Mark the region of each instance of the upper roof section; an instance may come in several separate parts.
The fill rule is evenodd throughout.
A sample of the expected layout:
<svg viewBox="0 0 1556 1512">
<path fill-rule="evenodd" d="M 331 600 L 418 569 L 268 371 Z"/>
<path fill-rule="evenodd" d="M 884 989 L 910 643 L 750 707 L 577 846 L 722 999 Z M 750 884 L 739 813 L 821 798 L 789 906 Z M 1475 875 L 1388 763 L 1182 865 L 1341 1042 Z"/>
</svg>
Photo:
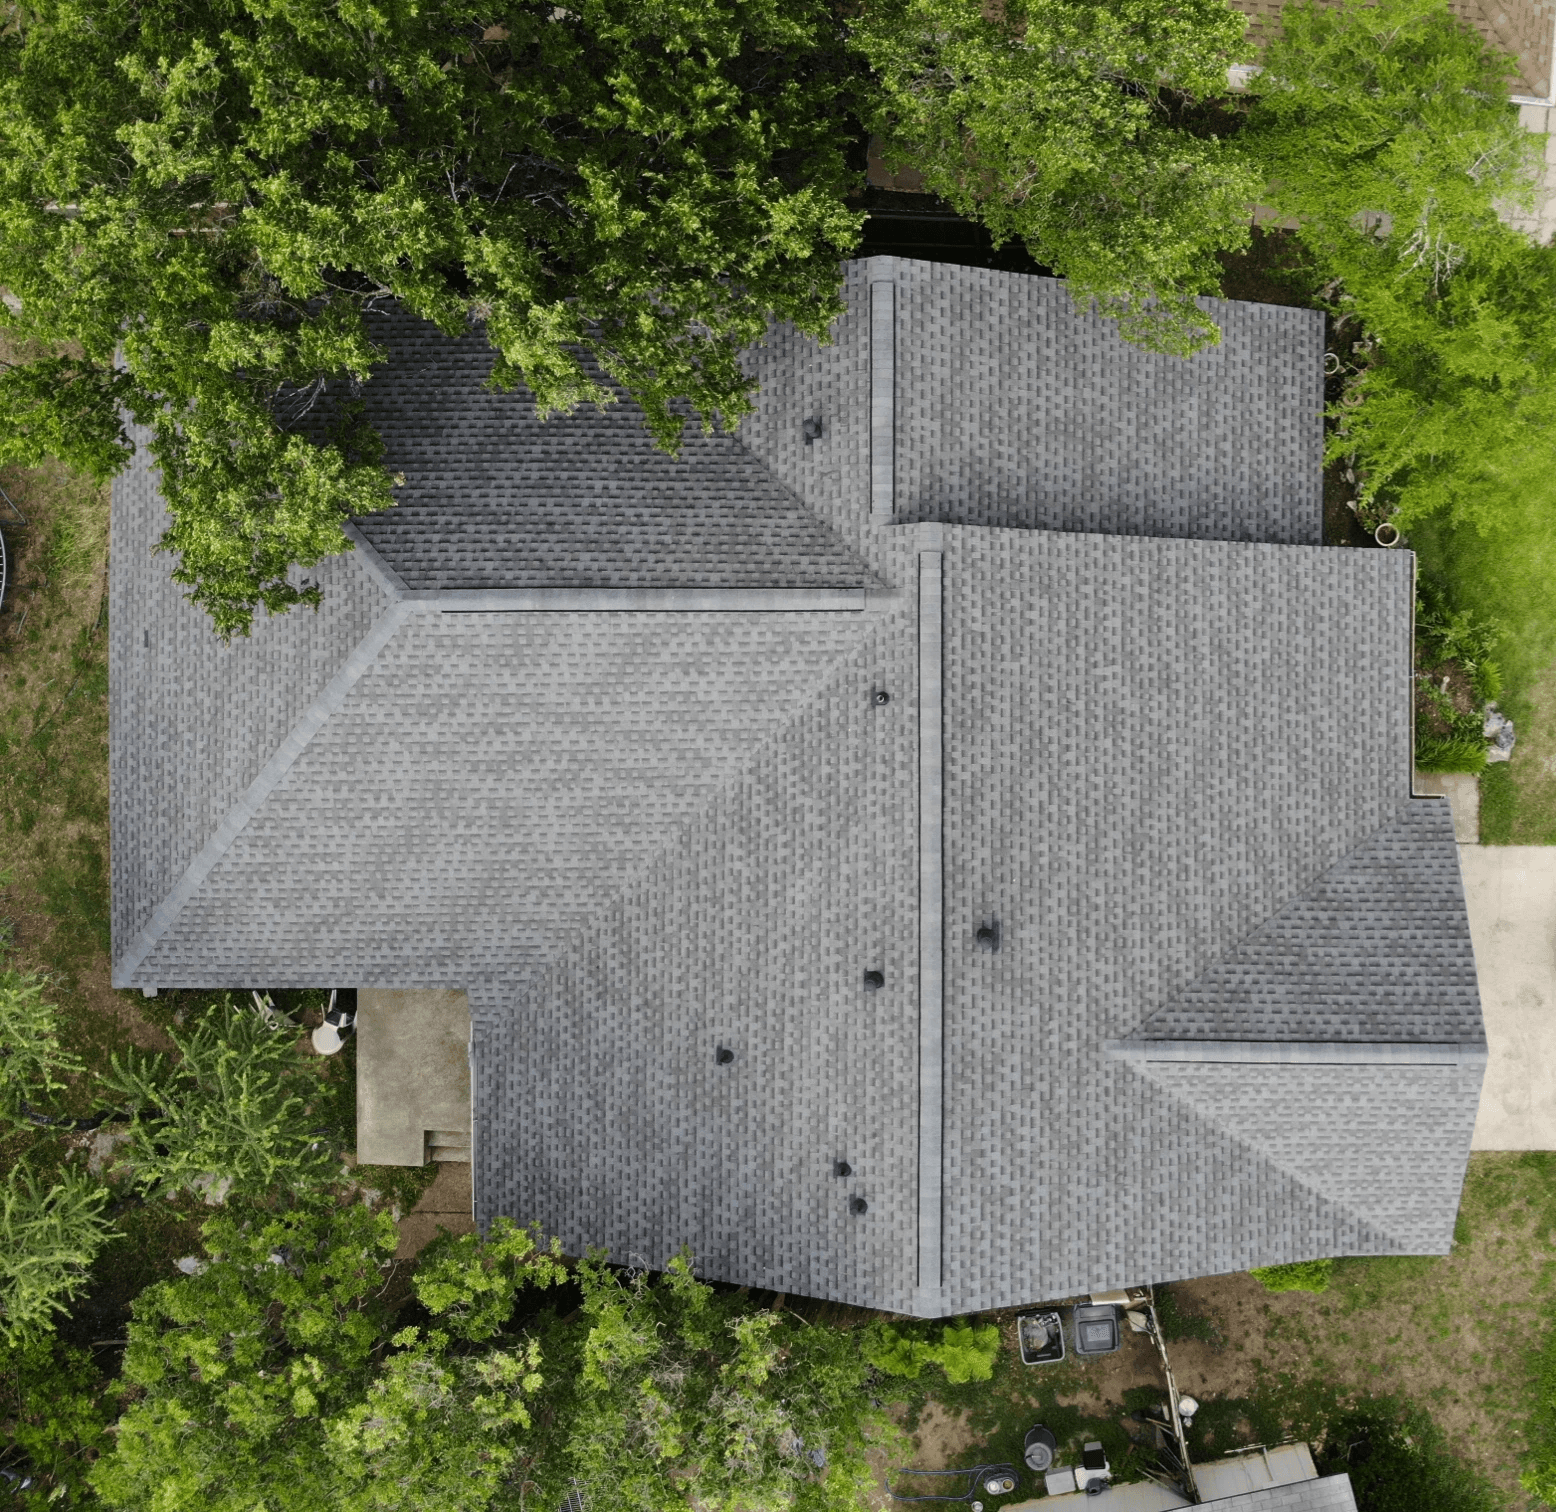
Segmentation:
<svg viewBox="0 0 1556 1512">
<path fill-rule="evenodd" d="M 747 359 L 760 385 L 757 413 L 741 426 L 740 437 L 803 500 L 847 536 L 861 522 L 922 521 L 1091 533 L 1316 545 L 1322 541 L 1322 315 L 1315 311 L 1240 302 L 1201 301 L 1222 329 L 1221 344 L 1187 360 L 1142 351 L 1122 340 L 1113 322 L 1078 311 L 1059 280 L 884 257 L 849 264 L 845 293 L 849 307 L 825 348 L 782 327 Z M 804 443 L 806 420 L 821 421 L 821 438 Z"/>
<path fill-rule="evenodd" d="M 881 257 L 848 265 L 846 310 L 825 347 L 780 327 L 748 361 L 759 384 L 756 413 L 732 436 L 687 426 L 678 458 L 656 448 L 632 400 L 540 421 L 530 392 L 487 389 L 494 354 L 479 331 L 451 341 L 428 324 L 397 313 L 372 317 L 373 334 L 390 355 L 362 391 L 368 417 L 384 437 L 387 465 L 404 476 L 395 508 L 357 521 L 359 532 L 401 588 L 415 592 L 540 588 L 857 589 L 876 585 L 880 525 L 922 521 L 1182 538 L 1320 544 L 1323 316 L 1309 310 L 1205 300 L 1223 332 L 1221 345 L 1187 360 L 1144 352 L 1123 342 L 1111 321 L 1078 312 L 1059 281 Z"/>
<path fill-rule="evenodd" d="M 390 570 L 412 591 L 533 588 L 859 588 L 871 580 L 865 565 L 731 434 L 707 434 L 688 424 L 678 458 L 658 450 L 630 399 L 542 422 L 529 390 L 495 391 L 486 387 L 495 355 L 479 331 L 451 341 L 426 322 L 392 313 L 371 318 L 369 329 L 390 356 L 362 391 L 367 417 L 384 438 L 386 465 L 406 479 L 395 491 L 398 507 L 357 521 L 360 532 Z"/>
</svg>

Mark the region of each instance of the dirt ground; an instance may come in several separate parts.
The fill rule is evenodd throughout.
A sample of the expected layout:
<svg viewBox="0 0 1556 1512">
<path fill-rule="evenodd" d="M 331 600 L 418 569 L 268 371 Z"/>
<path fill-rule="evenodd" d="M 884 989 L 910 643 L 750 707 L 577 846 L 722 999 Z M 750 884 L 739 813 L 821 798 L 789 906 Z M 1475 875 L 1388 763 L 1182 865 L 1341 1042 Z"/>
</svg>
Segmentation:
<svg viewBox="0 0 1556 1512">
<path fill-rule="evenodd" d="M 1472 1157 L 1457 1241 L 1450 1256 L 1339 1261 L 1328 1292 L 1270 1294 L 1246 1273 L 1200 1279 L 1167 1287 L 1183 1327 L 1207 1338 L 1177 1337 L 1168 1349 L 1180 1390 L 1200 1399 L 1204 1421 L 1220 1420 L 1207 1453 L 1254 1441 L 1243 1403 L 1288 1401 L 1287 1423 L 1300 1422 L 1302 1393 L 1314 1385 L 1365 1395 L 1399 1395 L 1427 1409 L 1455 1451 L 1488 1481 L 1509 1512 L 1540 1508 L 1518 1485 L 1526 1415 L 1533 1406 L 1534 1354 L 1545 1333 L 1553 1281 L 1552 1222 L 1556 1215 L 1556 1160 L 1542 1156 L 1483 1154 Z M 1104 1437 L 1115 1465 L 1127 1449 L 1127 1411 L 1165 1396 L 1158 1357 L 1146 1337 L 1126 1333 L 1121 1351 L 1092 1363 L 1022 1368 L 1015 1351 L 1014 1313 L 998 1314 L 1005 1346 L 993 1382 L 973 1387 L 931 1388 L 930 1400 L 895 1414 L 911 1434 L 911 1465 L 926 1468 L 1014 1459 L 1025 1424 L 1045 1420 L 1060 1434 Z"/>
</svg>

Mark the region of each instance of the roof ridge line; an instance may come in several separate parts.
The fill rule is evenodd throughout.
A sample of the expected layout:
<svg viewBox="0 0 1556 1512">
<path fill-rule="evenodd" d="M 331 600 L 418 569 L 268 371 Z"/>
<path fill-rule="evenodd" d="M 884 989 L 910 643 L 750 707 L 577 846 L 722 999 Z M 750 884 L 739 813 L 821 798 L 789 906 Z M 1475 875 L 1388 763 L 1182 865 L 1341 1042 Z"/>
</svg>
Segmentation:
<svg viewBox="0 0 1556 1512">
<path fill-rule="evenodd" d="M 414 611 L 402 602 L 394 601 L 379 616 L 321 692 L 307 708 L 241 796 L 128 947 L 112 973 L 112 985 L 118 989 L 146 985 L 133 980 L 141 966 L 242 831 L 331 716 L 339 710 L 348 695 L 385 646 Z"/>
<path fill-rule="evenodd" d="M 914 1310 L 918 1316 L 943 1316 L 944 1279 L 945 1013 L 944 968 L 944 571 L 943 534 L 937 526 L 919 526 L 918 531 L 918 624 L 919 950 L 917 1247 Z"/>
<path fill-rule="evenodd" d="M 1349 1204 L 1318 1189 L 1306 1177 L 1275 1158 L 1271 1153 L 1220 1122 L 1190 1098 L 1152 1076 L 1146 1064 L 1138 1059 L 1129 1059 L 1125 1063 L 1161 1095 L 1168 1098 L 1194 1117 L 1232 1142 L 1254 1159 L 1262 1162 L 1285 1177 L 1310 1195 L 1351 1219 L 1359 1228 L 1381 1240 L 1388 1238 L 1370 1218 L 1353 1210 Z M 1390 1253 L 1383 1248 L 1378 1253 Z"/>
<path fill-rule="evenodd" d="M 407 597 L 410 591 L 403 577 L 393 568 L 359 528 L 353 519 L 343 522 L 342 529 L 360 556 L 365 569 L 392 602 L 399 603 Z"/>
</svg>

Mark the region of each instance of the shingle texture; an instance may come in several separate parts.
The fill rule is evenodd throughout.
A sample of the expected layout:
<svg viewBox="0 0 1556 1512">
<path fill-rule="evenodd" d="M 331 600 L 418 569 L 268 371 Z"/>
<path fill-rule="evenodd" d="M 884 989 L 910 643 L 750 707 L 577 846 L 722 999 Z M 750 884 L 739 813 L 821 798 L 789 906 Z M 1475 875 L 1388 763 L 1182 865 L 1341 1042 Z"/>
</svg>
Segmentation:
<svg viewBox="0 0 1556 1512">
<path fill-rule="evenodd" d="M 224 817 L 387 604 L 385 597 L 353 556 L 328 559 L 307 573 L 325 592 L 319 612 L 300 611 L 275 618 L 258 615 L 251 637 L 220 644 L 205 613 L 188 602 L 169 576 L 172 559 L 152 552 L 169 522 L 142 434 L 140 448 L 114 487 L 109 585 L 112 926 L 117 955 L 137 934 Z M 229 971 L 225 984 L 241 979 Z"/>
<path fill-rule="evenodd" d="M 793 719 L 824 666 L 858 639 L 859 619 L 846 615 L 425 614 L 408 619 L 158 942 L 137 980 L 217 986 L 235 979 L 284 986 L 338 979 L 374 986 L 444 985 L 538 970 L 573 934 L 593 928 L 625 882 L 651 863 L 730 778 Z"/>
<path fill-rule="evenodd" d="M 916 626 L 910 614 L 895 613 L 838 659 L 782 730 L 644 872 L 528 981 L 477 1003 L 478 1214 L 542 1214 L 573 1250 L 599 1242 L 657 1265 L 688 1243 L 706 1274 L 872 1306 L 906 1308 L 914 1284 L 917 1090 L 915 890 Z M 864 971 L 881 970 L 887 986 L 865 991 Z M 719 1045 L 735 1051 L 732 1064 L 715 1064 Z M 870 1204 L 862 1218 L 848 1209 L 855 1195 Z M 875 689 L 891 690 L 889 706 L 872 704 Z M 836 1160 L 852 1165 L 850 1178 L 834 1176 Z"/>
<path fill-rule="evenodd" d="M 451 341 L 428 324 L 397 315 L 370 321 L 371 333 L 390 355 L 362 392 L 368 418 L 384 436 L 386 465 L 404 476 L 395 508 L 356 522 L 390 567 L 413 589 L 536 587 L 852 587 L 869 580 L 860 560 L 731 435 L 686 428 L 679 458 L 656 448 L 637 405 L 619 394 L 617 403 L 541 422 L 528 389 L 494 393 L 485 387 L 494 355 L 480 332 Z"/>
<path fill-rule="evenodd" d="M 1473 1055 L 1398 1066 L 1150 1061 L 1149 1042 L 1229 1039 L 1472 1046 L 1482 1042 L 1455 852 L 1443 805 L 1410 799 L 1410 558 L 1294 545 L 1317 531 L 1317 326 L 1304 315 L 1228 306 L 1224 348 L 1178 367 L 1127 350 L 1048 282 L 878 259 L 848 270 L 849 312 L 826 347 L 778 330 L 748 358 L 762 390 L 740 433 L 658 458 L 625 410 L 537 425 L 524 396 L 483 396 L 481 348 L 390 320 L 391 364 L 367 394 L 406 481 L 402 505 L 361 528 L 408 586 L 867 586 L 854 612 L 460 612 L 465 603 L 377 588 L 358 559 L 324 563 L 325 609 L 259 625 L 253 641 L 222 649 L 147 554 L 162 513 L 144 458 L 115 486 L 112 704 L 115 976 L 125 986 L 354 985 L 465 987 L 473 1010 L 476 1205 L 655 1266 L 687 1244 L 705 1275 L 885 1308 L 945 1313 L 1325 1254 L 1426 1252 L 1447 1247 L 1479 1083 Z M 901 524 L 871 520 L 869 285 L 896 283 L 895 491 Z M 921 559 L 943 579 L 942 725 L 929 716 L 917 592 Z M 919 960 L 921 859 L 944 840 L 944 1001 L 932 989 L 934 929 Z M 921 1132 L 943 1136 L 944 1206 L 918 1168 Z M 934 1231 L 945 1252 L 941 1292 L 916 1269 Z M 921 780 L 940 771 L 945 807 L 920 809 Z M 978 951 L 976 928 L 1000 921 L 1000 952 Z M 943 1012 L 943 1057 L 919 1058 Z"/>
<path fill-rule="evenodd" d="M 1410 561 L 1392 554 L 957 528 L 946 540 L 946 1301 L 960 1309 L 1027 1299 L 1036 1274 L 1058 1293 L 1142 1275 L 1164 1278 L 1321 1254 L 1446 1248 L 1454 1206 L 1386 1195 L 1352 1209 L 1341 1202 L 1369 1172 L 1361 1115 L 1341 1124 L 1356 1178 L 1313 1185 L 1290 1145 L 1317 1137 L 1299 1094 L 1286 1099 L 1292 1140 L 1269 1145 L 1218 1101 L 1169 1095 L 1161 1079 L 1104 1057 L 1101 1045 L 1146 1023 L 1298 898 L 1323 897 L 1322 877 L 1399 814 L 1409 772 Z M 1431 1072 L 1416 1084 L 1439 1088 L 1446 1103 L 1400 1094 L 1390 1159 L 1422 1148 L 1421 1187 L 1440 1195 L 1460 1178 L 1479 1075 Z M 1395 825 L 1390 841 L 1427 869 L 1457 866 L 1450 828 L 1430 821 Z M 1320 937 L 1313 970 L 1289 969 L 1289 997 L 1330 1023 L 1324 995 L 1335 969 Z M 1449 974 L 1474 973 L 1467 938 L 1446 927 Z M 978 952 L 974 931 L 987 916 L 1002 921 L 1002 951 Z M 1472 997 L 1456 1028 L 1479 1035 Z M 1462 920 L 1462 898 L 1448 891 L 1438 906 Z M 1177 1026 L 1175 1037 L 1208 1036 L 1210 1025 Z M 1227 1077 L 1255 1087 L 1251 1067 L 1233 1067 Z M 1297 1074 L 1278 1070 L 1264 1080 L 1293 1086 Z M 1370 1086 L 1395 1074 L 1372 1069 Z"/>
<path fill-rule="evenodd" d="M 1470 1043 L 1483 1041 L 1477 983 L 1450 814 L 1445 803 L 1407 801 L 1311 885 L 1180 991 L 1138 1030 L 1140 1038 L 1278 1041 L 1374 1041 L 1394 1043 Z"/>
<path fill-rule="evenodd" d="M 1298 1483 L 1261 1489 L 1203 1503 L 1217 1512 L 1356 1512 L 1357 1505 L 1348 1475 L 1343 1473 Z"/>
</svg>

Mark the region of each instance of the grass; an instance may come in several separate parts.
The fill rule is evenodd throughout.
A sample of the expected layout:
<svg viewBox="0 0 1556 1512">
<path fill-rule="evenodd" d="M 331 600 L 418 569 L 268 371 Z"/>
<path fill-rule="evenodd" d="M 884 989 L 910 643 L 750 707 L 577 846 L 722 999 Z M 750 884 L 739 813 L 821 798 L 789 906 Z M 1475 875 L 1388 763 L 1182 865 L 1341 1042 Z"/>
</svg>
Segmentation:
<svg viewBox="0 0 1556 1512">
<path fill-rule="evenodd" d="M 1156 1289 L 1178 1385 L 1202 1403 L 1190 1433 L 1191 1454 L 1204 1463 L 1238 1446 L 1300 1439 L 1340 1457 L 1368 1420 L 1398 1423 L 1398 1438 L 1431 1446 L 1390 1482 L 1431 1512 L 1528 1512 L 1540 1505 L 1519 1486 L 1530 1443 L 1544 1439 L 1544 1424 L 1534 1420 L 1543 1349 L 1556 1298 L 1556 1152 L 1472 1156 L 1452 1254 L 1336 1260 L 1327 1292 L 1268 1293 L 1246 1274 L 1205 1278 Z M 1074 1463 L 1081 1441 L 1100 1438 L 1120 1480 L 1138 1478 L 1143 1452 L 1130 1443 L 1129 1411 L 1157 1405 L 1165 1396 L 1157 1359 L 1137 1340 L 1102 1361 L 1035 1367 L 1020 1366 L 1010 1315 L 1000 1315 L 1004 1347 L 991 1382 L 950 1387 L 934 1371 L 903 1387 L 905 1427 L 918 1436 L 914 1457 L 897 1462 L 935 1468 L 1004 1461 L 1020 1465 L 1021 1438 L 1039 1420 L 1061 1439 L 1061 1463 Z M 1411 1508 L 1380 1484 L 1361 1503 L 1364 1512 Z M 1029 1476 L 1017 1490 L 1017 1499 L 1033 1494 Z M 1424 1467 L 1424 1460 L 1441 1461 L 1442 1477 Z"/>
<path fill-rule="evenodd" d="M 7 470 L 0 481 L 27 521 L 24 527 L 0 500 L 0 520 L 13 560 L 13 578 L 0 619 L 0 849 L 5 856 L 0 912 L 14 918 L 23 960 L 47 970 L 66 988 L 75 987 L 89 962 L 107 956 L 109 924 L 107 856 L 107 685 L 106 618 L 107 492 L 52 464 L 25 472 Z"/>
<path fill-rule="evenodd" d="M 11 963 L 49 975 L 48 997 L 61 1008 L 63 1041 L 86 1064 L 88 1074 L 65 1097 L 68 1111 L 84 1113 L 92 1098 L 89 1078 L 129 1044 L 168 1050 L 167 1029 L 204 1004 L 210 994 L 172 991 L 151 1000 L 110 987 L 107 738 L 107 491 L 50 463 L 37 469 L 0 471 L 0 484 L 27 522 L 23 526 L 0 498 L 0 526 L 5 532 L 13 572 L 0 620 L 0 946 Z M 199 1226 L 210 1210 L 189 1196 L 175 1201 L 128 1205 L 116 1220 L 122 1236 L 109 1244 L 94 1265 L 92 1289 L 60 1331 L 66 1341 L 102 1351 L 122 1330 L 129 1302 L 147 1284 L 171 1275 L 173 1261 L 199 1249 Z M 91 1158 L 92 1135 L 23 1130 L 0 1140 L 0 1175 L 24 1157 L 40 1174 Z M 315 1115 L 340 1150 L 355 1144 L 355 1053 L 351 1046 L 328 1065 Z M 437 1172 L 432 1168 L 356 1168 L 355 1180 L 404 1212 L 411 1208 Z M 325 1001 L 320 993 L 279 992 L 276 1005 L 299 1021 L 316 1023 Z"/>
</svg>

